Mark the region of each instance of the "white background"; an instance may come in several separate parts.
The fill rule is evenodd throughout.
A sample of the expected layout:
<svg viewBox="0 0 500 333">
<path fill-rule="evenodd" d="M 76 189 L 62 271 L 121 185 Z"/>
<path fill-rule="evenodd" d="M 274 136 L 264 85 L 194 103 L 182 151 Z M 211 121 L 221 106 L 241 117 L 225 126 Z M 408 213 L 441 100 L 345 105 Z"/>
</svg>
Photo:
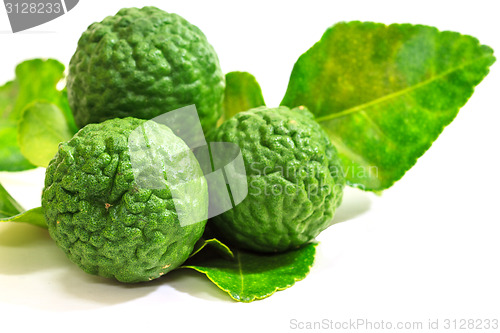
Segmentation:
<svg viewBox="0 0 500 333">
<path fill-rule="evenodd" d="M 317 260 L 309 276 L 289 289 L 279 292 L 267 299 L 247 304 L 236 303 L 201 275 L 194 272 L 174 272 L 151 283 L 133 286 L 116 283 L 86 274 L 66 259 L 44 230 L 21 224 L 0 224 L 0 332 L 47 328 L 53 331 L 132 331 L 150 329 L 157 331 L 184 330 L 290 332 L 290 320 L 304 321 L 366 319 L 373 321 L 418 321 L 439 320 L 441 326 L 445 319 L 500 319 L 500 219 L 498 213 L 500 182 L 499 176 L 500 68 L 497 62 L 452 124 L 447 127 L 432 147 L 404 177 L 380 197 L 349 188 L 336 218 L 344 222 L 335 225 L 320 234 Z M 500 44 L 497 1 L 365 1 L 293 2 L 253 1 L 249 2 L 187 1 L 106 1 L 82 0 L 72 11 L 56 20 L 22 33 L 11 34 L 4 7 L 0 5 L 0 84 L 13 77 L 15 65 L 23 60 L 36 57 L 52 57 L 68 64 L 79 37 L 89 24 L 114 14 L 120 7 L 155 5 L 167 11 L 178 13 L 202 29 L 217 51 L 224 71 L 242 70 L 252 72 L 261 84 L 267 104 L 276 107 L 284 94 L 292 67 L 296 59 L 319 39 L 326 28 L 339 21 L 359 20 L 392 23 L 418 23 L 472 35 L 499 52 Z M 24 173 L 10 174 L 0 173 L 0 180 L 27 209 L 39 205 L 44 169 Z"/>
</svg>

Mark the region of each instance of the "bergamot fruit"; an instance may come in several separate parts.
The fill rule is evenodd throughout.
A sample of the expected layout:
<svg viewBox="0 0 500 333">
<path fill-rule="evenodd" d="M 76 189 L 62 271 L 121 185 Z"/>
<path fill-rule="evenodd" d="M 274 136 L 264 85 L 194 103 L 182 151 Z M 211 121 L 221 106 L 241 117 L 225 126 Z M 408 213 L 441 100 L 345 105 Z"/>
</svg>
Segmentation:
<svg viewBox="0 0 500 333">
<path fill-rule="evenodd" d="M 214 127 L 221 114 L 225 82 L 216 53 L 203 33 L 195 26 L 176 14 L 167 13 L 155 7 L 123 8 L 114 16 L 110 16 L 89 26 L 79 40 L 77 49 L 70 62 L 67 83 L 68 98 L 76 123 L 79 127 L 113 118 L 133 117 L 143 119 L 151 119 L 166 112 L 188 105 L 195 104 L 205 133 Z"/>
<path fill-rule="evenodd" d="M 86 125 L 69 141 L 61 144 L 56 155 L 47 167 L 42 203 L 50 235 L 69 258 L 86 272 L 126 282 L 137 282 L 155 279 L 179 266 L 187 259 L 195 243 L 201 236 L 205 228 L 208 205 L 208 192 L 206 182 L 197 160 L 184 142 L 167 127 L 154 122 L 131 118 L 107 120 L 103 123 Z M 131 140 L 133 130 L 154 149 L 151 155 L 158 166 L 168 162 L 169 182 L 157 182 L 153 188 L 144 188 L 139 178 L 157 170 L 139 144 Z M 205 220 L 182 226 L 179 220 L 179 208 L 205 216 Z M 173 187 L 180 187 L 184 192 L 184 197 L 173 197 Z M 161 173 L 161 180 L 167 180 Z"/>
<path fill-rule="evenodd" d="M 336 209 L 341 202 L 345 182 L 336 150 L 323 130 L 313 119 L 313 115 L 302 106 L 291 110 L 286 107 L 270 108 L 260 107 L 248 111 L 239 113 L 225 122 L 212 134 L 211 141 L 218 142 L 229 142 L 237 144 L 241 150 L 247 174 L 248 194 L 246 198 L 232 209 L 210 220 L 210 226 L 217 236 L 240 248 L 260 252 L 278 252 L 296 248 L 313 239 L 323 230 L 331 224 Z"/>
</svg>

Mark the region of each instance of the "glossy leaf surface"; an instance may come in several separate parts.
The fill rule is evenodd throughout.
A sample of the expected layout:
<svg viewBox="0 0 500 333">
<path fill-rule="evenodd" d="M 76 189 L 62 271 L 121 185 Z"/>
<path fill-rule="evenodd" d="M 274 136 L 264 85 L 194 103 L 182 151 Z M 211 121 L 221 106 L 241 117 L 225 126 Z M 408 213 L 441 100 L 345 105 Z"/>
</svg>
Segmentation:
<svg viewBox="0 0 500 333">
<path fill-rule="evenodd" d="M 476 38 L 449 31 L 440 32 L 435 28 L 421 25 L 395 24 L 388 26 L 376 23 L 350 22 L 337 24 L 327 30 L 321 40 L 299 58 L 293 69 L 287 91 L 282 104 L 291 107 L 306 105 L 315 115 L 317 120 L 329 134 L 330 138 L 337 148 L 342 159 L 344 172 L 350 185 L 373 191 L 380 191 L 389 187 L 409 170 L 457 114 L 473 93 L 475 87 L 487 75 L 490 66 L 495 60 L 492 49 L 479 43 Z"/>
</svg>

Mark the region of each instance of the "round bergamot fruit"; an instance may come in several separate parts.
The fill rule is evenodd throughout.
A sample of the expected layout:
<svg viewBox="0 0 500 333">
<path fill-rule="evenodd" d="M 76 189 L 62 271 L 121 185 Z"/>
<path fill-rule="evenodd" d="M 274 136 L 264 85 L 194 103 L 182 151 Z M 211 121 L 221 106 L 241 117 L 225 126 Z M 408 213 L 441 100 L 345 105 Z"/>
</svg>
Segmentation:
<svg viewBox="0 0 500 333">
<path fill-rule="evenodd" d="M 195 26 L 176 14 L 168 13 L 154 7 L 121 9 L 115 16 L 106 17 L 103 21 L 91 24 L 79 39 L 77 49 L 70 62 L 67 83 L 68 101 L 73 112 L 76 124 L 80 127 L 90 123 L 96 123 L 113 118 L 133 117 L 143 119 L 151 119 L 168 111 L 192 104 L 196 106 L 205 133 L 214 127 L 221 114 L 225 82 L 216 53 L 203 33 Z"/>
<path fill-rule="evenodd" d="M 45 186 L 42 195 L 42 203 L 50 235 L 69 258 L 86 272 L 126 282 L 137 282 L 155 279 L 181 265 L 189 256 L 195 243 L 201 236 L 205 227 L 208 208 L 208 195 L 207 184 L 197 160 L 184 142 L 167 127 L 153 122 L 129 117 L 124 119 L 111 119 L 98 124 L 89 124 L 82 129 L 70 140 L 59 145 L 58 151 L 46 170 Z M 180 224 L 180 210 L 189 215 L 202 216 L 201 220 Z M 164 172 L 158 174 L 159 166 L 165 165 Z"/>
<path fill-rule="evenodd" d="M 336 209 L 341 202 L 345 182 L 336 150 L 325 132 L 313 119 L 313 115 L 303 107 L 292 109 L 285 107 L 272 108 L 260 107 L 236 115 L 223 123 L 211 136 L 211 141 L 236 143 L 240 147 L 246 170 L 248 189 L 248 196 L 232 209 L 210 220 L 210 226 L 215 235 L 240 248 L 260 252 L 280 252 L 299 247 L 313 239 L 331 224 Z"/>
</svg>

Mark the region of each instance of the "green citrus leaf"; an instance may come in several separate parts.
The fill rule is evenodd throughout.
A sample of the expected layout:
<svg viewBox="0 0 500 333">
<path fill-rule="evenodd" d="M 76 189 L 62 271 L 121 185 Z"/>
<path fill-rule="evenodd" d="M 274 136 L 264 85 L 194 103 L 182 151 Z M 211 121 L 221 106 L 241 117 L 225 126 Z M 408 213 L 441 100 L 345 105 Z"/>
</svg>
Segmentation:
<svg viewBox="0 0 500 333">
<path fill-rule="evenodd" d="M 0 119 L 0 171 L 20 171 L 35 168 L 21 153 L 17 140 L 17 123 L 7 119 Z"/>
<path fill-rule="evenodd" d="M 231 72 L 225 75 L 226 80 L 226 84 L 223 108 L 223 115 L 224 119 L 228 119 L 240 112 L 248 110 L 252 108 L 265 105 L 260 86 L 252 74 L 245 72 Z"/>
<path fill-rule="evenodd" d="M 16 82 L 18 86 L 18 92 L 13 109 L 9 117 L 16 120 L 21 118 L 22 112 L 27 105 L 37 100 L 42 100 L 60 105 L 62 92 L 55 87 L 64 77 L 64 72 L 65 66 L 56 60 L 52 59 L 42 60 L 44 59 L 32 59 L 21 63 L 17 66 L 15 71 L 16 75 Z"/>
<path fill-rule="evenodd" d="M 202 238 L 196 243 L 192 252 L 189 257 L 190 258 L 196 255 L 197 254 L 207 246 L 209 246 L 215 250 L 217 250 L 221 255 L 226 257 L 227 258 L 234 258 L 234 255 L 227 245 L 224 244 L 220 241 L 214 238 L 210 239 L 204 239 Z"/>
<path fill-rule="evenodd" d="M 43 167 L 47 167 L 50 162 L 57 152 L 59 143 L 67 141 L 72 138 L 74 133 L 69 127 L 62 110 L 54 104 L 42 102 L 34 102 L 27 107 L 24 111 L 18 126 L 18 141 L 22 154 L 34 165 Z"/>
<path fill-rule="evenodd" d="M 13 110 L 18 92 L 18 81 L 10 81 L 0 87 L 0 142 L 2 143 L 0 146 L 0 171 L 20 171 L 35 168 L 22 154 L 17 143 L 17 124 L 15 120 L 8 119 Z"/>
<path fill-rule="evenodd" d="M 17 141 L 17 124 L 21 117 L 26 107 L 33 102 L 42 100 L 57 105 L 62 111 L 68 125 L 72 132 L 76 132 L 77 128 L 67 101 L 67 95 L 65 90 L 61 91 L 57 89 L 57 85 L 64 77 L 64 65 L 53 59 L 44 60 L 40 59 L 35 59 L 21 62 L 16 68 L 16 78 L 12 81 L 8 82 L 0 88 L 0 141 L 2 144 L 0 147 L 0 171 L 20 171 L 36 167 L 27 161 L 23 156 Z"/>
<path fill-rule="evenodd" d="M 21 222 L 31 224 L 43 228 L 47 228 L 45 217 L 43 212 L 42 207 L 38 207 L 23 212 L 19 214 L 12 216 L 8 217 L 0 218 L 0 222 Z"/>
<path fill-rule="evenodd" d="M 10 113 L 12 112 L 17 94 L 18 90 L 17 82 L 10 81 L 1 86 L 0 87 L 0 119 L 7 118 Z"/>
<path fill-rule="evenodd" d="M 38 226 L 40 227 L 47 228 L 45 220 L 44 214 L 41 207 L 36 208 L 26 211 L 22 207 L 6 190 L 0 183 L 0 222 L 23 222 Z"/>
<path fill-rule="evenodd" d="M 269 297 L 277 291 L 286 289 L 294 285 L 296 281 L 304 279 L 308 273 L 314 261 L 316 243 L 310 243 L 301 248 L 283 253 L 268 255 L 245 252 L 233 249 L 234 258 L 230 259 L 206 250 L 190 259 L 181 267 L 193 269 L 206 275 L 213 283 L 226 292 L 236 301 L 248 302 Z"/>
<path fill-rule="evenodd" d="M 20 204 L 10 195 L 4 187 L 0 183 L 0 218 L 6 218 L 20 213 L 24 210 Z"/>
<path fill-rule="evenodd" d="M 317 120 L 327 132 L 339 151 L 348 183 L 372 191 L 381 191 L 389 187 L 410 169 L 456 115 L 472 94 L 476 85 L 486 76 L 495 59 L 491 48 L 480 44 L 476 38 L 449 31 L 440 32 L 435 28 L 421 25 L 395 24 L 388 26 L 376 23 L 350 22 L 337 24 L 327 30 L 321 40 L 299 58 L 293 69 L 287 91 L 281 104 L 293 107 L 305 104 L 315 115 Z"/>
<path fill-rule="evenodd" d="M 67 126 L 70 128 L 71 132 L 76 133 L 79 129 L 76 124 L 74 119 L 73 114 L 69 105 L 67 94 L 67 91 L 66 86 L 61 92 L 61 94 L 59 100 L 54 103 L 55 104 L 59 107 L 60 107 L 63 112 L 64 115 L 67 122 Z"/>
</svg>

